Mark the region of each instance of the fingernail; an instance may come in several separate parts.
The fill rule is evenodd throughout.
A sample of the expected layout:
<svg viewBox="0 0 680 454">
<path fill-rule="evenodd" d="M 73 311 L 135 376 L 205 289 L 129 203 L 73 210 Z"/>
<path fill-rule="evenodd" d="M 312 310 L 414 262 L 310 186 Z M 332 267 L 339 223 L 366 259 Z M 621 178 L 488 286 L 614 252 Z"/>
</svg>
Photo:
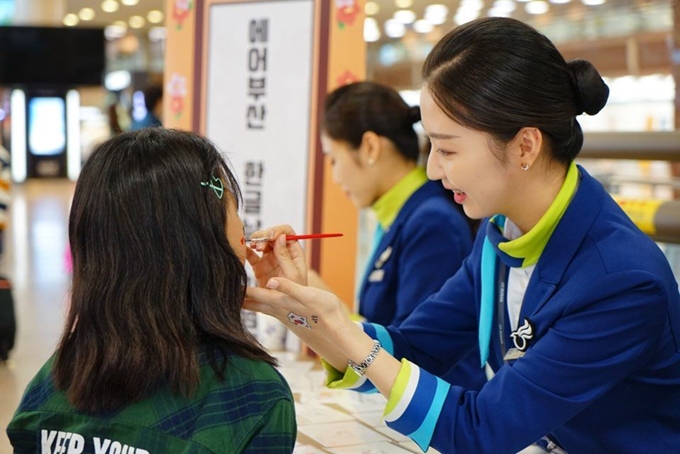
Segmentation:
<svg viewBox="0 0 680 454">
<path fill-rule="evenodd" d="M 267 288 L 272 289 L 278 289 L 280 282 L 274 279 L 271 279 L 267 282 L 266 286 Z"/>
<path fill-rule="evenodd" d="M 273 238 L 275 234 L 275 232 L 273 231 L 269 231 L 267 235 L 268 238 Z"/>
</svg>

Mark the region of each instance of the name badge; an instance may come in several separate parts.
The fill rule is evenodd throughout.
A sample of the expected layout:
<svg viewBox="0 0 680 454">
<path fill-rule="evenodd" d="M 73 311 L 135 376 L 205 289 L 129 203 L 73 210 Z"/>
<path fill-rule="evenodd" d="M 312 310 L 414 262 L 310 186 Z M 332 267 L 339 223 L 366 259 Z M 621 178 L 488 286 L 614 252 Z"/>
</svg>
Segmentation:
<svg viewBox="0 0 680 454">
<path fill-rule="evenodd" d="M 372 271 L 368 279 L 369 282 L 380 282 L 383 280 L 384 276 L 384 270 L 380 269 L 379 269 Z"/>
</svg>

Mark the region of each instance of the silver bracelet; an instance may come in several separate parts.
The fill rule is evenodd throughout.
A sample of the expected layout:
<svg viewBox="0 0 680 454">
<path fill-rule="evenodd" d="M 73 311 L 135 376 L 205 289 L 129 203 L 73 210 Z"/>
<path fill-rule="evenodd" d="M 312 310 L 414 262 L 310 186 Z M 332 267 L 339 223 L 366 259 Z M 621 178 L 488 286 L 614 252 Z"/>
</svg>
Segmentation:
<svg viewBox="0 0 680 454">
<path fill-rule="evenodd" d="M 351 367 L 358 375 L 363 376 L 366 370 L 373 362 L 377 356 L 381 348 L 381 343 L 377 340 L 373 340 L 374 345 L 369 354 L 362 362 L 358 364 L 354 362 L 350 359 L 348 362 L 349 367 Z"/>
</svg>

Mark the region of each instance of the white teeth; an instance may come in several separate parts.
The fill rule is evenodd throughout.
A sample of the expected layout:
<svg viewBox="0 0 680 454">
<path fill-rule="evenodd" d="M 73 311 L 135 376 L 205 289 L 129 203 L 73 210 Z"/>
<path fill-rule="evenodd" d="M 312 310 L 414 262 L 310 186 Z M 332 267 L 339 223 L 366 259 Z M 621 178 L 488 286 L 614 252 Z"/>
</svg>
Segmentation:
<svg viewBox="0 0 680 454">
<path fill-rule="evenodd" d="M 464 192 L 460 190 L 453 190 L 454 194 L 455 193 L 460 195 L 465 193 Z"/>
</svg>

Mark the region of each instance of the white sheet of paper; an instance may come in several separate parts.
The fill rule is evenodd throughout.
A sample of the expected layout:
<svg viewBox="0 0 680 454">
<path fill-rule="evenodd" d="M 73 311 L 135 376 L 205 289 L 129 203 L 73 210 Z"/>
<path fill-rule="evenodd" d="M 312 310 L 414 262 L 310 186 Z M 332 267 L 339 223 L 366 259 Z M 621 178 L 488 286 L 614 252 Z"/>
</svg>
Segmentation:
<svg viewBox="0 0 680 454">
<path fill-rule="evenodd" d="M 408 437 L 386 426 L 382 427 L 376 427 L 375 430 L 381 433 L 391 439 L 397 442 L 405 442 L 403 443 L 409 442 L 413 444 L 418 449 L 414 442 Z"/>
<path fill-rule="evenodd" d="M 297 422 L 299 426 L 310 424 L 315 424 L 346 421 L 354 421 L 353 417 L 345 413 L 341 412 L 326 405 L 318 403 L 307 403 L 309 404 L 302 405 L 296 404 L 296 414 Z"/>
<path fill-rule="evenodd" d="M 367 424 L 369 426 L 377 428 L 386 427 L 386 426 L 382 419 L 385 410 L 378 410 L 376 411 L 358 412 L 353 415 L 356 419 Z"/>
<path fill-rule="evenodd" d="M 377 443 L 347 447 L 330 449 L 329 451 L 334 454 L 409 454 L 410 451 L 401 448 L 394 444 L 386 442 L 381 443 Z"/>
<path fill-rule="evenodd" d="M 299 444 L 297 442 L 294 448 L 293 454 L 326 454 L 321 450 L 309 445 Z"/>
<path fill-rule="evenodd" d="M 313 424 L 300 426 L 298 430 L 324 447 L 329 448 L 364 444 L 380 442 L 388 442 L 389 440 L 379 433 L 356 421 L 349 421 L 345 422 L 339 422 L 319 424 Z"/>
</svg>

